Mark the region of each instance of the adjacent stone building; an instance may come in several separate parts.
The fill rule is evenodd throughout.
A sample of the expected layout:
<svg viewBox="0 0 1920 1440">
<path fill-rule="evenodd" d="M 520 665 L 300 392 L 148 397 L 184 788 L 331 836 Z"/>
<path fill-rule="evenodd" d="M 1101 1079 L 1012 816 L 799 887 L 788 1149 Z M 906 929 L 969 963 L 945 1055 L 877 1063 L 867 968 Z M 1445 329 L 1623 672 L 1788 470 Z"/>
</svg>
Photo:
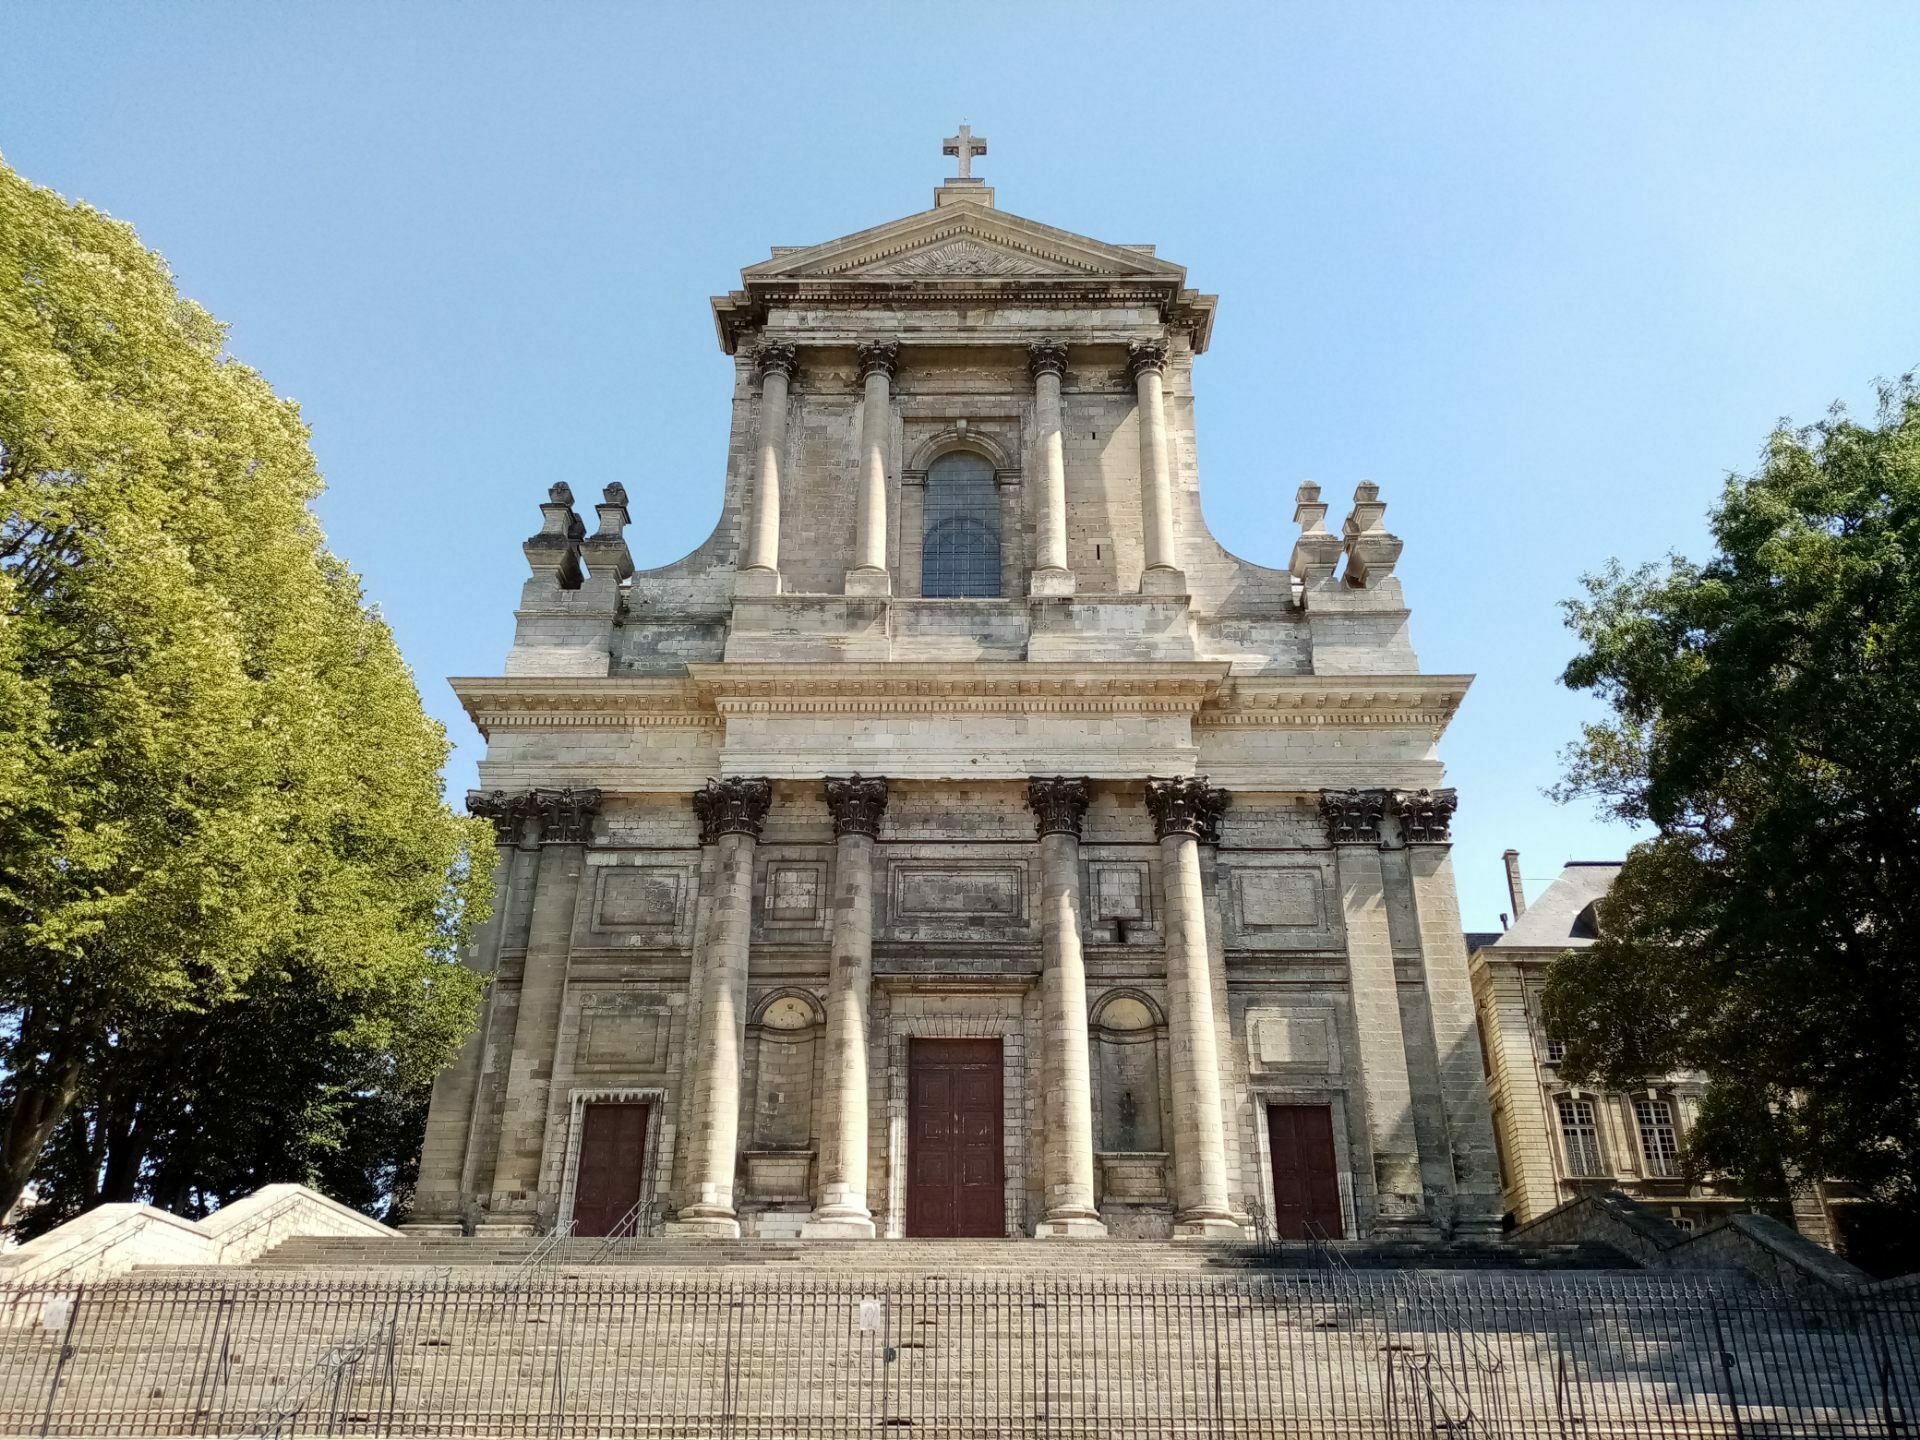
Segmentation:
<svg viewBox="0 0 1920 1440">
<path fill-rule="evenodd" d="M 1630 1092 L 1599 1091 L 1573 1084 L 1560 1074 L 1564 1048 L 1542 1024 L 1540 999 L 1549 965 L 1562 953 L 1591 946 L 1600 935 L 1600 907 L 1622 866 L 1618 861 L 1570 861 L 1532 904 L 1527 901 L 1516 850 L 1504 856 L 1514 921 L 1501 934 L 1469 934 L 1472 980 L 1484 1047 L 1506 1206 L 1518 1223 L 1530 1221 L 1582 1193 L 1617 1190 L 1656 1207 L 1680 1228 L 1691 1231 L 1752 1208 L 1740 1194 L 1707 1178 L 1690 1176 L 1683 1162 L 1684 1144 L 1706 1090 L 1706 1077 L 1693 1071 L 1654 1077 Z M 1827 1244 L 1826 1231 L 1795 1214 L 1801 1229 Z"/>
<path fill-rule="evenodd" d="M 1489 1233 L 1503 1207 L 1448 844 L 1454 802 L 1435 751 L 1469 677 L 1420 673 L 1378 488 L 1362 483 L 1335 530 L 1317 486 L 1300 487 L 1288 569 L 1236 559 L 1207 532 L 1200 501 L 1194 382 L 1216 307 L 1150 246 L 1100 242 L 1002 212 L 970 163 L 985 147 L 965 129 L 946 146 L 961 162 L 927 211 L 819 245 L 777 248 L 712 305 L 734 387 L 718 527 L 693 555 L 639 571 L 628 554 L 629 495 L 615 483 L 584 518 L 564 482 L 548 493 L 503 675 L 453 682 L 488 745 L 471 808 L 495 821 L 499 904 L 471 958 L 493 981 L 480 1032 L 436 1086 L 415 1211 L 420 1227 L 605 1232 L 641 1206 L 689 1235 L 1234 1235 L 1260 1213 L 1291 1237 Z"/>
</svg>

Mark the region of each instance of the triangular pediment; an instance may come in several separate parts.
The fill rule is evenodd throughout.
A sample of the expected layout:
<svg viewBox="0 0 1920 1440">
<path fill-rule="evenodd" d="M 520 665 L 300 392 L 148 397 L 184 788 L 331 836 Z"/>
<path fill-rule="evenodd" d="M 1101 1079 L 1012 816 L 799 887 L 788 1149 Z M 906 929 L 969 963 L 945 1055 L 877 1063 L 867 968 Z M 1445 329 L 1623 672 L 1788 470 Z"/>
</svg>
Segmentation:
<svg viewBox="0 0 1920 1440">
<path fill-rule="evenodd" d="M 1094 280 L 1149 279 L 1181 284 L 1185 270 L 1139 248 L 1108 244 L 976 204 L 958 204 L 941 207 L 816 246 L 777 250 L 772 258 L 741 272 L 748 285 L 773 281 L 889 281 L 1028 279 Z"/>
</svg>

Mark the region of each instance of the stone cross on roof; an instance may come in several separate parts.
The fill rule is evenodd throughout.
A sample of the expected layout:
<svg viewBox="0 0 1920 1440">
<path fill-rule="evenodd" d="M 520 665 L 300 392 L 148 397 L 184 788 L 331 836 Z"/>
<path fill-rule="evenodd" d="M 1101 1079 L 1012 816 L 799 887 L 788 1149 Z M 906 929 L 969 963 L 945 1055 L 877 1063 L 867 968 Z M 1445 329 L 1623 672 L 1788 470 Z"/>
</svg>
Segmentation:
<svg viewBox="0 0 1920 1440">
<path fill-rule="evenodd" d="M 958 156 L 958 178 L 965 179 L 972 178 L 971 161 L 974 156 L 987 154 L 987 140 L 973 136 L 969 125 L 963 123 L 956 136 L 946 138 L 943 142 L 943 155 Z"/>
</svg>

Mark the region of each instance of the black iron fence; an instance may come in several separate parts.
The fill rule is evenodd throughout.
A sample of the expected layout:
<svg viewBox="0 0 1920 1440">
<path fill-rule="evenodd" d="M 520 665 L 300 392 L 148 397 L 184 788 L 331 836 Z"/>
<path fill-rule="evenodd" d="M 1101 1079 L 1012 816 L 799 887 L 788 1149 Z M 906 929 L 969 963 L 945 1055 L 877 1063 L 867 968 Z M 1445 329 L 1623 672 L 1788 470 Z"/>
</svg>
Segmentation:
<svg viewBox="0 0 1920 1440">
<path fill-rule="evenodd" d="M 538 1276 L 486 1282 L 441 1275 L 333 1283 L 255 1273 L 211 1280 L 120 1280 L 81 1287 L 0 1291 L 0 1435 L 624 1437 L 839 1437 L 893 1435 L 1064 1437 L 1270 1436 L 1307 1437 L 1840 1437 L 1920 1435 L 1920 1303 L 1796 1302 L 1713 1276 L 1339 1271 L 1102 1279 L 837 1277 L 663 1279 L 561 1268 Z"/>
</svg>

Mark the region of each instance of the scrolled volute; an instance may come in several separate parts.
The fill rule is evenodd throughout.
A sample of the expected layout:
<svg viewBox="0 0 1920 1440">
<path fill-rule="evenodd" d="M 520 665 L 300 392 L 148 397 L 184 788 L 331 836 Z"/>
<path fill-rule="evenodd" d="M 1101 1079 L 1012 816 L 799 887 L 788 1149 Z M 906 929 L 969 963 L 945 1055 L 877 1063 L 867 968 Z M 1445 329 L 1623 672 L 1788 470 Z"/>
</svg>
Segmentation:
<svg viewBox="0 0 1920 1440">
<path fill-rule="evenodd" d="M 1206 843 L 1217 843 L 1221 817 L 1231 799 L 1224 789 L 1209 786 L 1205 775 L 1147 779 L 1146 803 L 1154 820 L 1157 838 L 1163 839 L 1171 835 L 1191 835 Z"/>
<path fill-rule="evenodd" d="M 1330 843 L 1334 845 L 1379 844 L 1381 820 L 1386 812 L 1387 795 L 1383 789 L 1322 790 L 1320 804 Z"/>
<path fill-rule="evenodd" d="M 836 835 L 854 834 L 877 838 L 888 797 L 888 786 L 885 778 L 854 775 L 844 777 L 827 777 L 824 782 L 825 799 L 833 819 Z"/>
<path fill-rule="evenodd" d="M 771 782 L 762 777 L 727 777 L 722 779 L 709 779 L 703 789 L 694 793 L 693 804 L 701 825 L 701 840 L 703 844 L 725 834 L 745 834 L 758 839 L 771 801 Z"/>
<path fill-rule="evenodd" d="M 1451 819 L 1457 808 L 1457 793 L 1453 788 L 1409 790 L 1397 790 L 1391 793 L 1392 811 L 1399 819 L 1406 844 L 1446 844 L 1451 842 L 1450 829 Z"/>
<path fill-rule="evenodd" d="M 591 837 L 592 820 L 603 802 L 600 789 L 565 787 L 539 789 L 533 792 L 533 804 L 542 821 L 542 844 L 585 844 Z"/>
<path fill-rule="evenodd" d="M 1085 815 L 1090 802 L 1089 782 L 1086 777 L 1033 777 L 1029 782 L 1028 805 L 1036 817 L 1037 835 L 1042 836 L 1055 833 L 1065 833 L 1078 837 L 1082 834 Z"/>
</svg>

